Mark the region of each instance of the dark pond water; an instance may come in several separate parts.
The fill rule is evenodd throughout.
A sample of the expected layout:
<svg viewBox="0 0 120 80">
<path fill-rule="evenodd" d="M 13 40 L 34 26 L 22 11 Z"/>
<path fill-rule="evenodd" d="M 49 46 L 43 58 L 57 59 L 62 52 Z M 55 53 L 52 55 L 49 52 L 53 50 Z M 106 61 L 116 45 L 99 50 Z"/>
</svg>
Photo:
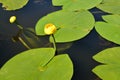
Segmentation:
<svg viewBox="0 0 120 80">
<path fill-rule="evenodd" d="M 38 19 L 48 14 L 49 13 L 56 11 L 61 9 L 61 7 L 53 7 L 51 1 L 52 0 L 30 0 L 28 4 L 23 8 L 19 10 L 13 11 L 6 11 L 1 8 L 1 3 L 0 6 L 0 67 L 2 67 L 5 62 L 18 53 L 23 51 L 28 50 L 19 42 L 14 43 L 11 39 L 12 36 L 16 35 L 17 31 L 18 33 L 18 28 L 15 26 L 17 25 L 11 24 L 9 22 L 9 17 L 13 15 L 16 15 L 18 19 L 18 22 L 23 26 L 27 28 L 28 27 L 32 27 L 33 29 Z M 96 53 L 109 47 L 118 46 L 112 43 L 107 41 L 101 37 L 97 33 L 94 28 L 90 33 L 90 34 L 85 37 L 84 38 L 77 41 L 73 42 L 73 45 L 68 49 L 64 51 L 67 53 L 68 53 L 73 62 L 74 66 L 74 74 L 72 80 L 101 80 L 91 71 L 97 64 L 98 66 L 98 63 L 92 59 L 92 56 L 96 54 Z M 93 14 L 94 15 L 96 20 L 102 20 L 101 17 L 101 15 L 107 14 L 95 8 L 91 10 L 90 10 Z"/>
</svg>

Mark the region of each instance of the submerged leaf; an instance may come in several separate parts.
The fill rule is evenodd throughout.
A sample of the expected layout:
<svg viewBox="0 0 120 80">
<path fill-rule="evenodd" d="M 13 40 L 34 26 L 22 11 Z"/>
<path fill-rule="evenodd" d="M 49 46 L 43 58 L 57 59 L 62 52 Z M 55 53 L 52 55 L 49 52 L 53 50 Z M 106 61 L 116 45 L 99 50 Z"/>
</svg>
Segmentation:
<svg viewBox="0 0 120 80">
<path fill-rule="evenodd" d="M 54 35 L 56 42 L 68 42 L 80 39 L 87 35 L 93 28 L 94 27 L 94 23 L 95 23 L 93 15 L 88 11 L 72 12 L 60 11 L 56 11 L 58 12 L 54 12 L 44 17 L 37 22 L 36 27 L 36 34 L 39 35 L 45 35 L 44 30 L 44 26 L 49 23 L 50 23 L 54 24 L 57 28 L 57 30 L 54 34 Z"/>
<path fill-rule="evenodd" d="M 0 3 L 2 3 L 2 7 L 6 9 L 7 10 L 14 10 L 19 9 L 26 5 L 27 4 L 29 0 L 0 0 Z"/>
<path fill-rule="evenodd" d="M 30 28 L 25 28 L 27 29 L 23 29 L 23 34 L 22 32 L 21 37 L 27 45 L 29 45 L 30 48 L 36 48 L 41 47 L 46 44 L 43 43 L 46 41 L 43 42 L 42 38 L 38 37 L 35 33 L 34 29 Z"/>
<path fill-rule="evenodd" d="M 32 49 L 21 53 L 11 59 L 1 68 L 0 73 L 0 80 L 70 80 L 72 76 L 73 72 L 73 66 L 71 61 L 68 55 L 66 54 L 61 55 L 57 56 L 54 57 L 55 51 L 53 48 L 39 48 L 37 49 Z"/>
<path fill-rule="evenodd" d="M 79 10 L 83 10 L 84 8 L 84 10 L 93 8 L 94 7 L 98 5 L 99 4 L 101 4 L 99 3 L 103 1 L 101 0 L 52 0 L 53 5 L 58 6 L 63 6 L 64 11 L 65 10 L 74 11 Z"/>
<path fill-rule="evenodd" d="M 103 16 L 103 19 L 107 22 L 104 22 L 100 21 L 96 23 L 95 28 L 100 35 L 104 38 L 115 43 L 120 44 L 120 22 L 119 24 L 120 19 L 120 15 L 106 15 L 108 16 Z"/>
<path fill-rule="evenodd" d="M 58 53 L 62 52 L 67 49 L 68 49 L 72 46 L 72 42 L 67 42 L 69 43 L 59 43 L 55 44 L 57 45 L 57 51 Z"/>
<path fill-rule="evenodd" d="M 115 48 L 110 48 L 102 51 L 97 54 L 98 55 L 93 56 L 94 59 L 99 62 L 104 64 L 105 65 L 100 65 L 94 68 L 93 71 L 95 73 L 103 80 L 120 80 L 120 76 L 119 78 L 120 74 L 120 60 L 119 62 L 120 56 L 120 47 L 113 47 Z"/>
</svg>

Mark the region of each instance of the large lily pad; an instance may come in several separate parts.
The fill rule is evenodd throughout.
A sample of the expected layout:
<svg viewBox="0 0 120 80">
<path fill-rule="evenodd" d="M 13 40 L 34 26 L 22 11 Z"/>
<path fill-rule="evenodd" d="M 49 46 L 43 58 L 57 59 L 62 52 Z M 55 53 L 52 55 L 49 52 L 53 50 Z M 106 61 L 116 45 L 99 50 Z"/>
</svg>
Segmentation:
<svg viewBox="0 0 120 80">
<path fill-rule="evenodd" d="M 64 11 L 65 10 L 69 10 L 72 11 L 84 9 L 87 10 L 85 9 L 90 9 L 98 5 L 99 4 L 101 4 L 99 3 L 103 1 L 101 0 L 52 0 L 53 5 L 58 6 L 63 6 Z"/>
<path fill-rule="evenodd" d="M 103 16 L 103 19 L 107 22 L 103 22 L 101 21 L 96 23 L 95 27 L 98 33 L 104 38 L 115 43 L 120 44 L 120 22 L 119 24 L 120 19 L 120 15 L 106 15 L 108 16 Z"/>
<path fill-rule="evenodd" d="M 18 55 L 14 57 L 10 60 L 1 68 L 0 73 L 0 80 L 70 80 L 72 76 L 73 72 L 73 68 L 72 63 L 70 59 L 67 54 L 62 55 L 53 57 L 55 53 L 55 50 L 52 48 L 40 48 L 38 49 L 33 49 L 23 52 Z"/>
<path fill-rule="evenodd" d="M 97 6 L 97 8 L 98 8 L 106 12 L 116 14 L 120 14 L 120 0 L 103 0 L 102 3 Z"/>
<path fill-rule="evenodd" d="M 2 7 L 3 7 L 7 10 L 14 10 L 19 9 L 26 5 L 29 0 L 0 0 L 0 3 L 2 3 Z"/>
<path fill-rule="evenodd" d="M 87 35 L 93 28 L 94 27 L 94 23 L 95 23 L 93 15 L 88 11 L 72 12 L 60 11 L 56 11 L 58 12 L 54 12 L 42 18 L 37 22 L 36 27 L 36 34 L 39 35 L 45 35 L 44 30 L 45 25 L 49 23 L 51 23 L 55 25 L 58 29 L 55 33 L 54 35 L 56 42 L 68 42 L 80 39 Z"/>
<path fill-rule="evenodd" d="M 120 60 L 119 62 L 120 56 L 120 47 L 113 47 L 115 48 L 110 48 L 102 51 L 97 54 L 98 55 L 93 56 L 93 58 L 97 61 L 101 63 L 103 63 L 103 65 L 100 65 L 94 68 L 93 71 L 95 73 L 103 80 L 120 80 L 120 76 L 119 78 L 120 74 Z"/>
</svg>

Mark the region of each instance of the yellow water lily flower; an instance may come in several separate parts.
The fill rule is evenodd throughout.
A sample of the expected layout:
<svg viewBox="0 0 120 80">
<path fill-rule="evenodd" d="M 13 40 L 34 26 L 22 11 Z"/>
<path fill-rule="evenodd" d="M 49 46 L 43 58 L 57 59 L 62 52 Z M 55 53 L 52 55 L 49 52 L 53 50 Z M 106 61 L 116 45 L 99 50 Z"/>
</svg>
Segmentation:
<svg viewBox="0 0 120 80">
<path fill-rule="evenodd" d="M 16 16 L 11 16 L 9 20 L 10 23 L 14 23 L 16 20 Z"/>
<path fill-rule="evenodd" d="M 44 30 L 45 34 L 50 35 L 55 33 L 57 29 L 55 25 L 51 23 L 47 23 L 49 24 L 46 24 Z"/>
</svg>

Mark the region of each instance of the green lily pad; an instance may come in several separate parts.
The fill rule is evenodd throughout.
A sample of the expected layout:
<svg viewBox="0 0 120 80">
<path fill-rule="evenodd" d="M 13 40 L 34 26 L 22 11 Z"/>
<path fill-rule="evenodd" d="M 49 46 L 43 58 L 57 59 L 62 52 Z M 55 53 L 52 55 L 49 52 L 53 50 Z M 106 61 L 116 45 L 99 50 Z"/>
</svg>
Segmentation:
<svg viewBox="0 0 120 80">
<path fill-rule="evenodd" d="M 65 10 L 69 10 L 72 11 L 84 9 L 87 10 L 85 9 L 90 9 L 98 5 L 99 4 L 101 4 L 99 3 L 103 1 L 101 0 L 52 0 L 53 5 L 56 6 L 63 6 L 64 11 Z"/>
<path fill-rule="evenodd" d="M 120 47 L 113 47 L 115 48 L 110 48 L 102 51 L 97 54 L 98 55 L 93 56 L 93 58 L 97 61 L 101 63 L 103 63 L 103 64 L 98 66 L 93 69 L 93 72 L 99 76 L 102 80 L 120 80 L 120 76 L 119 78 L 120 74 L 120 63 L 119 58 L 120 60 L 120 54 L 119 56 L 120 52 Z"/>
<path fill-rule="evenodd" d="M 49 14 L 46 16 L 42 18 L 37 22 L 36 27 L 36 34 L 39 35 L 45 35 L 44 30 L 45 25 L 49 23 L 51 23 L 55 25 L 58 29 L 54 34 L 54 35 L 56 42 L 68 42 L 80 39 L 84 37 L 93 29 L 95 21 L 93 15 L 88 11 L 72 12 L 60 11 L 56 11 L 58 12 L 54 12 L 50 14 Z"/>
<path fill-rule="evenodd" d="M 48 69 L 43 73 L 47 75 L 41 76 L 41 79 L 39 80 L 43 79 L 44 80 L 71 80 L 73 73 L 73 68 L 72 63 L 68 55 L 67 54 L 56 56 L 55 56 L 49 64 L 47 65 Z"/>
<path fill-rule="evenodd" d="M 3 7 L 7 10 L 14 10 L 19 9 L 26 5 L 27 4 L 29 0 L 0 0 L 0 3 L 2 3 L 2 7 Z"/>
<path fill-rule="evenodd" d="M 120 15 L 108 15 L 106 16 L 102 16 L 105 21 L 112 24 L 116 24 L 120 25 L 120 20 L 119 22 L 120 18 Z"/>
<path fill-rule="evenodd" d="M 1 68 L 0 73 L 0 80 L 70 80 L 72 76 L 73 72 L 73 68 L 72 63 L 70 59 L 67 54 L 56 56 L 54 58 L 55 50 L 52 48 L 40 48 L 36 49 L 32 49 L 21 53 L 11 59 Z"/>
<path fill-rule="evenodd" d="M 103 16 L 103 19 L 107 22 L 103 22 L 101 21 L 96 23 L 95 28 L 100 35 L 104 38 L 117 44 L 120 44 L 120 39 L 119 41 L 120 37 L 120 22 L 119 24 L 120 19 L 120 15 L 106 15 L 108 16 Z"/>
<path fill-rule="evenodd" d="M 120 14 L 120 0 L 103 0 L 102 3 L 97 6 L 97 8 L 98 8 L 106 12 L 116 14 Z"/>
</svg>

